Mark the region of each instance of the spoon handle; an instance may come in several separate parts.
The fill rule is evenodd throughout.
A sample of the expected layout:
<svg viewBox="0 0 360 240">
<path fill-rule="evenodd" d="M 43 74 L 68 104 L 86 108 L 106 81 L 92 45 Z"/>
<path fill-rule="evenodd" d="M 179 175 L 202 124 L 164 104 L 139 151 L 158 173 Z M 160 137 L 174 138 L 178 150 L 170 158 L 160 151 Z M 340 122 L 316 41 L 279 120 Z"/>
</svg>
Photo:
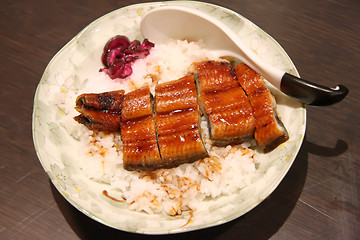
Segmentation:
<svg viewBox="0 0 360 240">
<path fill-rule="evenodd" d="M 335 88 L 331 88 L 325 87 L 297 77 L 287 73 L 282 76 L 280 87 L 281 91 L 290 96 L 306 104 L 310 105 L 323 106 L 330 105 L 336 103 L 340 101 L 348 94 L 349 90 L 343 85 L 339 85 Z"/>
</svg>

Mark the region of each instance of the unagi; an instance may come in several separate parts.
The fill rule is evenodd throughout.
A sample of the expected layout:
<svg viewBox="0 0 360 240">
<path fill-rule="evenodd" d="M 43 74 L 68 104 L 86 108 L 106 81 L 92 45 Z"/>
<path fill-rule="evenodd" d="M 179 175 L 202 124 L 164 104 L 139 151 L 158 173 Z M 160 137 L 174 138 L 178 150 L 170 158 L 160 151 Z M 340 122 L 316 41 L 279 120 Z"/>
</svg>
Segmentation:
<svg viewBox="0 0 360 240">
<path fill-rule="evenodd" d="M 123 162 L 125 170 L 150 170 L 160 168 L 163 166 L 158 146 L 155 128 L 155 119 L 153 115 L 153 110 L 151 100 L 151 96 L 149 87 L 145 87 L 126 93 L 124 97 L 121 115 L 121 137 L 123 144 Z"/>
<path fill-rule="evenodd" d="M 237 79 L 245 91 L 249 99 L 254 112 L 255 120 L 255 138 L 259 145 L 264 148 L 265 152 L 271 151 L 279 145 L 288 139 L 288 134 L 286 129 L 277 114 L 275 98 L 267 88 L 261 76 L 251 68 L 244 64 L 237 64 L 234 68 Z"/>
<path fill-rule="evenodd" d="M 238 82 L 234 73 L 230 65 L 224 62 L 208 61 L 195 63 L 191 67 L 196 74 L 198 91 L 200 106 L 209 123 L 210 137 L 213 141 L 215 145 L 223 146 L 229 144 L 236 144 L 252 138 L 255 130 L 255 119 L 253 115 L 253 110 L 245 93 Z"/>
<path fill-rule="evenodd" d="M 163 167 L 174 167 L 184 163 L 190 163 L 202 158 L 208 157 L 208 155 L 202 141 L 199 128 L 200 114 L 198 109 L 196 88 L 195 85 L 194 75 L 190 74 L 180 79 L 157 85 L 155 89 L 156 103 L 156 123 L 159 147 L 162 159 Z"/>
<path fill-rule="evenodd" d="M 120 131 L 120 117 L 122 105 L 124 94 L 124 90 L 115 91 L 100 93 L 85 93 L 78 96 L 76 100 L 76 105 L 75 109 L 81 114 L 73 118 L 79 123 L 83 124 L 92 130 Z"/>
<path fill-rule="evenodd" d="M 76 100 L 76 110 L 81 113 L 73 119 L 93 130 L 120 131 L 123 144 L 123 160 L 124 168 L 128 170 L 153 170 L 161 168 L 172 168 L 184 163 L 190 163 L 209 156 L 201 138 L 200 119 L 200 109 L 208 121 L 210 137 L 215 145 L 222 146 L 230 144 L 238 144 L 254 137 L 265 152 L 270 151 L 288 139 L 288 134 L 283 124 L 277 115 L 275 98 L 267 88 L 260 75 L 244 64 L 239 64 L 232 68 L 229 63 L 214 61 L 205 61 L 191 64 L 191 73 L 182 78 L 156 85 L 154 99 L 151 95 L 149 85 L 125 94 L 124 90 L 114 91 L 96 94 L 82 94 Z"/>
</svg>

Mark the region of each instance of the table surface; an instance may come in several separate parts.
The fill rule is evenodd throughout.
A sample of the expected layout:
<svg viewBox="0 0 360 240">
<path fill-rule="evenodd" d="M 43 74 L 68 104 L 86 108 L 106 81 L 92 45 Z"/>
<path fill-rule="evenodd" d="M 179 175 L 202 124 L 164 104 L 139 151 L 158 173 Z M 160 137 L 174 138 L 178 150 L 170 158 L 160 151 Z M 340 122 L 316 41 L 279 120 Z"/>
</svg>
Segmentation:
<svg viewBox="0 0 360 240">
<path fill-rule="evenodd" d="M 49 180 L 36 155 L 32 139 L 32 112 L 34 93 L 45 68 L 57 51 L 88 24 L 97 18 L 113 10 L 142 1 L 48 0 L 8 0 L 0 2 L 0 73 L 1 77 L 0 100 L 0 178 L 0 239 L 145 239 L 149 238 L 196 239 L 293 239 L 360 239 L 360 125 L 359 116 L 360 93 L 359 89 L 360 35 L 360 0 L 299 1 L 293 0 L 264 1 L 242 0 L 207 1 L 236 11 L 253 22 L 277 40 L 290 56 L 302 77 L 327 86 L 335 86 L 340 83 L 351 89 L 348 95 L 341 103 L 326 107 L 307 106 L 307 127 L 305 139 L 291 169 L 272 195 L 249 213 L 231 222 L 208 229 L 170 236 L 150 236 L 127 233 L 106 227 L 90 219 L 72 207 L 57 191 Z"/>
</svg>

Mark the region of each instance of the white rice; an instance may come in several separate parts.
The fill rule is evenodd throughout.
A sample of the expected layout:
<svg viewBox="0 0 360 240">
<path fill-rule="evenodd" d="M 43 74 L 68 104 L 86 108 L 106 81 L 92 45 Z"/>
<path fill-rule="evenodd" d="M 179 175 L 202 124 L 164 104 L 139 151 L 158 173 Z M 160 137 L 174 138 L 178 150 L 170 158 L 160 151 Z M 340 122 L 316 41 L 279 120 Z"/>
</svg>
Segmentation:
<svg viewBox="0 0 360 240">
<path fill-rule="evenodd" d="M 109 195 L 118 199 L 123 199 L 131 210 L 146 212 L 150 214 L 157 213 L 172 215 L 180 215 L 183 211 L 196 210 L 204 199 L 212 199 L 235 193 L 251 183 L 256 170 L 256 156 L 254 151 L 249 148 L 255 142 L 250 142 L 235 146 L 217 147 L 213 146 L 209 138 L 207 122 L 202 118 L 201 126 L 204 143 L 210 157 L 188 164 L 184 164 L 178 167 L 170 169 L 162 169 L 150 172 L 127 171 L 123 169 L 122 152 L 122 144 L 120 135 L 116 133 L 106 134 L 89 130 L 72 119 L 77 113 L 73 110 L 76 96 L 81 93 L 90 92 L 96 93 L 113 90 L 123 89 L 127 92 L 148 84 L 153 91 L 156 84 L 180 78 L 187 74 L 189 66 L 194 62 L 208 60 L 218 60 L 208 51 L 201 48 L 201 43 L 189 43 L 185 41 L 175 41 L 166 45 L 158 45 L 153 48 L 150 55 L 146 58 L 138 61 L 133 65 L 133 74 L 126 79 L 111 80 L 105 73 L 97 73 L 80 92 L 72 95 L 68 93 L 64 112 L 69 111 L 68 118 L 63 121 L 63 126 L 75 137 L 79 139 L 83 157 L 78 160 L 78 164 L 86 176 L 94 181 L 102 182 L 107 184 L 107 191 Z"/>
</svg>

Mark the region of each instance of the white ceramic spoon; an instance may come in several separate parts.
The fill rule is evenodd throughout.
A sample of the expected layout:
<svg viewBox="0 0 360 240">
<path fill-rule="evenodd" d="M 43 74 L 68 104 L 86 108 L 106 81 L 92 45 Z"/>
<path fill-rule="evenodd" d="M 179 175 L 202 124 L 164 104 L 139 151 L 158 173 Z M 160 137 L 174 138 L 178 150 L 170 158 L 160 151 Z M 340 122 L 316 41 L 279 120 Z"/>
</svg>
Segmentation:
<svg viewBox="0 0 360 240">
<path fill-rule="evenodd" d="M 332 88 L 321 86 L 299 78 L 274 67 L 264 61 L 253 51 L 246 45 L 242 41 L 232 30 L 220 21 L 205 13 L 191 8 L 179 6 L 161 6 L 150 11 L 144 15 L 140 25 L 140 30 L 143 36 L 156 44 L 165 43 L 172 39 L 186 39 L 190 41 L 195 41 L 202 40 L 206 48 L 211 50 L 219 56 L 232 56 L 237 58 L 255 70 L 274 86 L 286 94 L 306 104 L 315 105 L 329 105 L 340 101 L 348 94 L 348 89 L 342 85 Z"/>
</svg>

